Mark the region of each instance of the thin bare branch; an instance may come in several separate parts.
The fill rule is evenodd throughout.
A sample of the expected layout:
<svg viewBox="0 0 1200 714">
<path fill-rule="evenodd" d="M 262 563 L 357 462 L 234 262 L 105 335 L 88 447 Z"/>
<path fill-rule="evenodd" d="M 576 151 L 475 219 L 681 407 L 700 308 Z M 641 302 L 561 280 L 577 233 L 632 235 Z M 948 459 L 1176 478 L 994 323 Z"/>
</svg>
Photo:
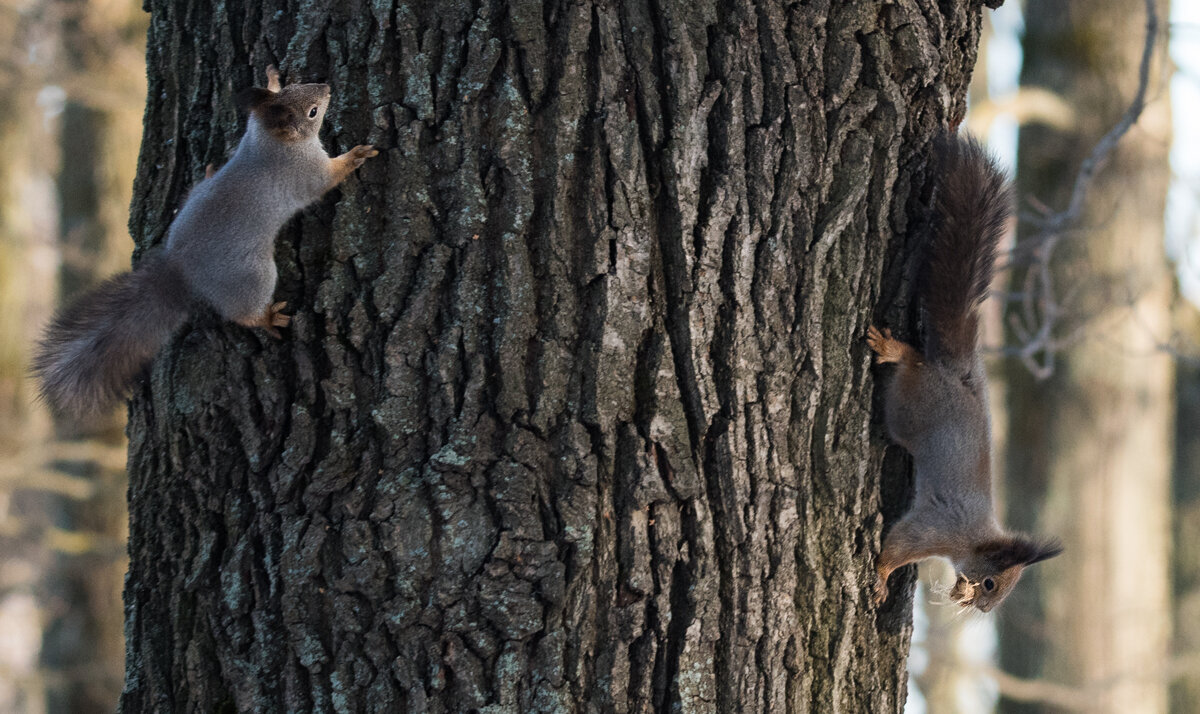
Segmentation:
<svg viewBox="0 0 1200 714">
<path fill-rule="evenodd" d="M 1068 711 L 1094 711 L 1101 708 L 1101 701 L 1115 686 L 1135 675 L 1129 673 L 1118 674 L 1108 678 L 1078 685 L 1070 685 L 1043 679 L 1022 678 L 992 666 L 981 666 L 980 674 L 993 680 L 996 684 L 1001 695 L 1015 701 L 1047 704 Z M 1158 675 L 1167 684 L 1182 678 L 1196 675 L 1200 670 L 1200 652 L 1181 653 L 1170 659 Z"/>
<path fill-rule="evenodd" d="M 1009 325 L 1018 340 L 1018 345 L 1002 350 L 1006 354 L 1017 357 L 1037 379 L 1045 379 L 1053 373 L 1055 352 L 1079 338 L 1079 327 L 1064 339 L 1056 335 L 1066 311 L 1063 307 L 1067 300 L 1058 296 L 1050 265 L 1056 248 L 1066 235 L 1079 224 L 1088 192 L 1097 175 L 1106 164 L 1120 140 L 1137 122 L 1145 108 L 1155 47 L 1159 30 L 1159 19 L 1155 0 L 1145 0 L 1146 18 L 1145 39 L 1139 65 L 1137 86 L 1134 97 L 1120 119 L 1095 145 L 1081 164 L 1075 178 L 1067 206 L 1056 213 L 1032 196 L 1026 200 L 1038 215 L 1023 214 L 1023 221 L 1038 227 L 1037 233 L 1021 242 L 1010 259 L 1010 263 L 1029 262 L 1021 292 L 1006 297 L 1020 307 L 1010 313 Z"/>
</svg>

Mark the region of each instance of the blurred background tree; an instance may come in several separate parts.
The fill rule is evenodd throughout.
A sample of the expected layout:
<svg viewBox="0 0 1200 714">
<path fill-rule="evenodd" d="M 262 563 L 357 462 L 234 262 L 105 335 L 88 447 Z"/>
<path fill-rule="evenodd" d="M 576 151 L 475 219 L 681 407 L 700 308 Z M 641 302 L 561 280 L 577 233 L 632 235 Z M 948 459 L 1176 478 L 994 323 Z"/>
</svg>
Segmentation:
<svg viewBox="0 0 1200 714">
<path fill-rule="evenodd" d="M 1200 712 L 1200 358 L 1186 357 L 1178 361 L 1176 400 L 1177 405 L 1173 531 L 1174 538 L 1173 569 L 1174 624 L 1172 641 L 1171 692 L 1171 712 Z M 1194 346 L 1200 345 L 1200 312 L 1188 301 L 1179 301 L 1175 315 L 1184 350 L 1197 355 Z"/>
<path fill-rule="evenodd" d="M 0 629 L 6 636 L 0 659 L 0 712 L 100 712 L 114 709 L 123 679 L 123 627 L 120 597 L 126 562 L 126 540 L 124 408 L 90 424 L 56 423 L 34 399 L 27 370 L 30 347 L 57 300 L 128 265 L 132 244 L 126 227 L 145 95 L 144 44 L 147 20 L 138 3 L 125 0 L 0 0 L 0 157 L 0 403 Z"/>
<path fill-rule="evenodd" d="M 129 267 L 132 243 L 127 227 L 145 95 L 145 38 L 149 20 L 140 3 L 129 0 L 50 0 L 44 6 L 57 31 L 57 54 L 50 80 L 62 90 L 58 132 L 61 159 L 57 176 L 59 207 L 59 301 L 67 301 L 91 285 Z M 124 646 L 121 594 L 127 563 L 125 544 L 128 532 L 125 462 L 124 405 L 99 418 L 81 424 L 68 419 L 55 422 L 59 447 L 52 464 L 65 475 L 91 485 L 86 494 L 57 499 L 49 508 L 59 536 L 53 568 L 47 575 L 47 587 L 53 594 L 50 602 L 61 605 L 48 620 L 41 658 L 45 668 L 58 674 L 55 687 L 48 688 L 51 711 L 92 712 L 111 711 L 122 687 Z"/>
<path fill-rule="evenodd" d="M 1172 356 L 1161 348 L 1170 335 L 1173 282 L 1165 257 L 1164 214 L 1169 177 L 1170 114 L 1163 75 L 1169 6 L 1159 1 L 1156 15 L 1162 18 L 1143 90 L 1138 78 L 1146 43 L 1147 8 L 1122 0 L 1046 0 L 1026 5 L 1022 86 L 1050 91 L 1070 107 L 1070 119 L 1057 125 L 1036 121 L 1021 126 L 1016 184 L 1024 215 L 1015 250 L 1009 321 L 1016 350 L 1037 338 L 1030 326 L 1045 327 L 1052 339 L 1037 357 L 1050 367 L 1041 382 L 1020 364 L 1008 372 L 1008 522 L 1015 527 L 1061 535 L 1067 550 L 1054 567 L 1033 573 L 999 615 L 1001 666 L 1010 673 L 1073 686 L 1078 706 L 1088 712 L 1165 712 L 1167 708 L 1167 648 L 1170 623 L 1169 575 L 1174 368 Z M 1151 99 L 1093 176 L 1076 176 L 1105 136 L 1122 122 L 1140 91 Z M 1056 704 L 1002 700 L 1004 712 L 1058 711 Z M 1086 200 L 1071 204 L 1079 181 L 1086 182 Z"/>
<path fill-rule="evenodd" d="M 44 82 L 43 68 L 25 60 L 44 31 L 41 18 L 16 0 L 0 0 L 0 107 L 0 349 L 0 629 L 5 641 L 0 650 L 0 712 L 45 712 L 46 684 L 39 661 L 45 615 L 43 577 L 53 556 L 36 533 L 45 522 L 27 514 L 27 502 L 42 494 L 27 491 L 32 484 L 28 474 L 45 458 L 40 449 L 52 432 L 48 417 L 33 404 L 27 377 L 27 348 L 53 304 L 55 221 L 52 166 L 57 152 L 53 138 L 44 128 L 37 99 Z"/>
</svg>

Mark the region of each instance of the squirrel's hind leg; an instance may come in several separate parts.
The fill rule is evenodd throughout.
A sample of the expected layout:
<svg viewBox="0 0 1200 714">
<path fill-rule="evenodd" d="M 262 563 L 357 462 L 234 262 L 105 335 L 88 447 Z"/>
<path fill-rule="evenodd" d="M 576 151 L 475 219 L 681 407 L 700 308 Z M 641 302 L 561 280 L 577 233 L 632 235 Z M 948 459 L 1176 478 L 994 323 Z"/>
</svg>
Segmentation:
<svg viewBox="0 0 1200 714">
<path fill-rule="evenodd" d="M 929 403 L 932 395 L 941 393 L 938 376 L 915 347 L 892 336 L 890 330 L 881 330 L 873 326 L 868 331 L 867 340 L 870 347 L 877 354 L 876 361 L 881 364 L 893 363 L 898 366 L 888 382 L 885 404 L 885 422 L 892 439 L 911 452 L 911 447 L 932 422 L 930 415 L 938 410 L 938 405 Z"/>
</svg>

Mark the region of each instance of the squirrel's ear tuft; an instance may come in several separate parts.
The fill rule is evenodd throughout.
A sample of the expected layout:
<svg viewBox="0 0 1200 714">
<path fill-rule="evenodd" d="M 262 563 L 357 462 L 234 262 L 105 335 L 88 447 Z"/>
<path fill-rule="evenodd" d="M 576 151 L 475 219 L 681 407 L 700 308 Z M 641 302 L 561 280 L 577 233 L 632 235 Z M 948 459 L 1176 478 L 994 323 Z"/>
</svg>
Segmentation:
<svg viewBox="0 0 1200 714">
<path fill-rule="evenodd" d="M 249 113 L 277 95 L 266 89 L 256 87 L 252 87 L 243 90 L 238 93 L 235 98 L 235 103 L 238 109 L 245 113 Z"/>
<path fill-rule="evenodd" d="M 1061 543 L 1055 539 L 1039 541 L 1024 535 L 1011 535 L 982 544 L 976 548 L 976 553 L 988 560 L 998 572 L 1016 565 L 1032 565 L 1060 554 L 1063 550 Z"/>
<path fill-rule="evenodd" d="M 1025 565 L 1031 565 L 1054 557 L 1062 553 L 1064 548 L 1061 542 L 1056 539 L 1047 539 L 1039 542 L 1035 544 L 1035 552 L 1030 559 L 1025 561 Z"/>
</svg>

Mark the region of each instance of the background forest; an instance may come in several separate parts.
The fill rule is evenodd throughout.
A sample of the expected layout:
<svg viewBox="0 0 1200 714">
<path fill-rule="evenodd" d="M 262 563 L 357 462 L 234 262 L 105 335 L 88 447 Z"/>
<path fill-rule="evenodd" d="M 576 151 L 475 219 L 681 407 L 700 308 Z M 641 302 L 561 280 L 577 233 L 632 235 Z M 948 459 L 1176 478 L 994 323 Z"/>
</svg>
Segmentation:
<svg viewBox="0 0 1200 714">
<path fill-rule="evenodd" d="M 963 614 L 943 596 L 952 576 L 940 563 L 925 564 L 917 597 L 907 712 L 1200 712 L 1200 312 L 1200 130 L 1200 8 L 1187 3 L 1043 2 L 1023 4 L 1011 0 L 989 14 L 970 94 L 969 130 L 986 139 L 1016 177 L 1020 219 L 989 309 L 988 343 L 1000 488 L 1010 526 L 1063 536 L 1066 554 L 1033 572 L 996 615 Z M 27 374 L 31 344 L 57 304 L 129 264 L 133 247 L 127 226 L 147 91 L 145 41 L 149 20 L 140 3 L 124 0 L 0 0 L 0 595 L 0 712 L 112 712 L 122 691 L 125 653 L 121 594 L 127 563 L 125 408 L 88 425 L 53 419 L 38 402 Z"/>
</svg>

